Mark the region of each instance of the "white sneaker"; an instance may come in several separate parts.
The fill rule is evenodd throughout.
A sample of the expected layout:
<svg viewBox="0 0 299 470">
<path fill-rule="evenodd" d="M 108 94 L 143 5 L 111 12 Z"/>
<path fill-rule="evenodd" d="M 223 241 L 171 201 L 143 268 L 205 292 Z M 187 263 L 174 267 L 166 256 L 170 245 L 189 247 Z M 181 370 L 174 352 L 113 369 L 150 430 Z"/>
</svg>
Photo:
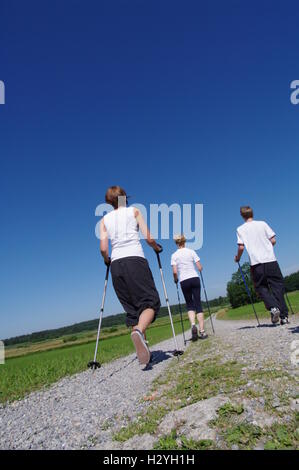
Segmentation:
<svg viewBox="0 0 299 470">
<path fill-rule="evenodd" d="M 273 307 L 273 309 L 272 307 L 270 311 L 271 313 L 271 320 L 273 324 L 275 324 L 279 322 L 280 314 L 280 310 L 277 308 Z"/>
<path fill-rule="evenodd" d="M 139 361 L 140 364 L 148 364 L 150 360 L 150 353 L 149 349 L 147 345 L 147 341 L 145 340 L 144 336 L 141 331 L 140 331 L 136 329 L 131 332 L 131 338 L 134 344 L 136 351 L 137 357 Z"/>
</svg>

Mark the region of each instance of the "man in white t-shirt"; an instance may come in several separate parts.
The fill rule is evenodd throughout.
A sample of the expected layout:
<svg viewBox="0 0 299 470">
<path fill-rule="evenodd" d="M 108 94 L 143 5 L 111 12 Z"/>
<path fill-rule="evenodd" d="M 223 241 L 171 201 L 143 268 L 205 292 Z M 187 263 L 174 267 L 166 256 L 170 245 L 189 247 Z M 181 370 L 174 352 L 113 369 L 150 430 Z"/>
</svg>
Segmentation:
<svg viewBox="0 0 299 470">
<path fill-rule="evenodd" d="M 266 307 L 271 313 L 272 324 L 278 323 L 280 317 L 280 323 L 284 324 L 288 323 L 288 309 L 284 297 L 285 288 L 282 274 L 274 253 L 274 246 L 276 243 L 275 233 L 266 222 L 253 220 L 253 211 L 251 207 L 247 206 L 243 206 L 239 211 L 245 222 L 237 228 L 237 234 L 238 252 L 234 260 L 239 263 L 245 247 L 248 253 L 250 261 L 252 277 L 256 291 L 264 302 Z"/>
</svg>

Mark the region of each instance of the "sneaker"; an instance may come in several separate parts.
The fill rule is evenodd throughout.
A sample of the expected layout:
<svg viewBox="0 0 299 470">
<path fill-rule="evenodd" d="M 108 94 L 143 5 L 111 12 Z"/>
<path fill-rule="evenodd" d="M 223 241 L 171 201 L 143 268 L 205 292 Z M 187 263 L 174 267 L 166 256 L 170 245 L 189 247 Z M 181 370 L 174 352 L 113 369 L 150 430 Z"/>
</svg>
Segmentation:
<svg viewBox="0 0 299 470">
<path fill-rule="evenodd" d="M 288 317 L 283 317 L 285 318 L 281 318 L 280 321 L 280 325 L 284 325 L 289 323 L 289 321 Z"/>
<path fill-rule="evenodd" d="M 193 324 L 191 331 L 191 335 L 192 333 L 191 339 L 192 341 L 196 341 L 198 338 L 198 334 L 197 327 L 194 325 Z"/>
<path fill-rule="evenodd" d="M 208 337 L 208 335 L 204 330 L 200 332 L 199 335 L 199 339 L 207 339 Z"/>
<path fill-rule="evenodd" d="M 136 329 L 134 330 L 133 330 L 131 334 L 131 338 L 134 344 L 136 351 L 137 357 L 139 361 L 140 364 L 147 364 L 150 362 L 151 356 L 147 343 L 142 332 Z"/>
<path fill-rule="evenodd" d="M 270 311 L 271 313 L 271 320 L 273 324 L 277 324 L 279 321 L 280 314 L 280 310 L 278 308 L 274 307 L 273 308 L 272 307 Z"/>
</svg>

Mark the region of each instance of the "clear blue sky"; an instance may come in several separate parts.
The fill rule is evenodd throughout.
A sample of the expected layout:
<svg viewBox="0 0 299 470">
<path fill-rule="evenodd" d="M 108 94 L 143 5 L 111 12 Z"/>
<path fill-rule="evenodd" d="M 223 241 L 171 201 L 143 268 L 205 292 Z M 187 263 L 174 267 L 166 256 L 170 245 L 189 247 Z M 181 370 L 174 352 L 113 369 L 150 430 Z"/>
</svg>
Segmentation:
<svg viewBox="0 0 299 470">
<path fill-rule="evenodd" d="M 103 201 L 105 190 L 110 184 L 121 184 L 132 196 L 131 203 L 204 203 L 204 246 L 200 251 L 208 293 L 211 298 L 226 293 L 226 284 L 236 267 L 233 261 L 236 240 L 235 227 L 241 223 L 238 206 L 249 203 L 254 207 L 256 218 L 267 220 L 278 234 L 277 254 L 284 273 L 299 268 L 298 243 L 299 106 L 290 104 L 290 82 L 299 78 L 298 2 L 242 1 L 211 2 L 189 1 L 62 1 L 2 0 L 0 8 L 1 25 L 0 78 L 6 84 L 6 104 L 0 107 L 0 205 L 1 209 L 0 280 L 0 338 L 56 327 L 97 317 L 105 272 L 94 233 L 96 206 Z M 162 258 L 171 302 L 176 301 L 169 260 L 175 245 L 170 241 L 165 243 Z M 123 311 L 109 285 L 106 312 L 110 314 Z M 149 248 L 145 249 L 162 297 L 161 284 L 155 258 Z"/>
</svg>

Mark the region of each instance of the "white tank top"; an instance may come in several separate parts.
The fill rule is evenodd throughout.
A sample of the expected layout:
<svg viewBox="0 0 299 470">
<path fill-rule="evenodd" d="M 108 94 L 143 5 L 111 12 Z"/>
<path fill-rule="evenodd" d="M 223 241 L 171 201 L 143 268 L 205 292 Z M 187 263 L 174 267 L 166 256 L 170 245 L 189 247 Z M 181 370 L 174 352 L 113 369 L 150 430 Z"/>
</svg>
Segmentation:
<svg viewBox="0 0 299 470">
<path fill-rule="evenodd" d="M 112 252 L 111 253 L 111 261 L 122 258 L 132 256 L 145 257 L 139 236 L 139 227 L 134 214 L 134 207 L 122 207 L 116 210 L 113 210 L 104 216 L 104 224 L 107 230 L 108 236 L 111 241 Z"/>
</svg>

